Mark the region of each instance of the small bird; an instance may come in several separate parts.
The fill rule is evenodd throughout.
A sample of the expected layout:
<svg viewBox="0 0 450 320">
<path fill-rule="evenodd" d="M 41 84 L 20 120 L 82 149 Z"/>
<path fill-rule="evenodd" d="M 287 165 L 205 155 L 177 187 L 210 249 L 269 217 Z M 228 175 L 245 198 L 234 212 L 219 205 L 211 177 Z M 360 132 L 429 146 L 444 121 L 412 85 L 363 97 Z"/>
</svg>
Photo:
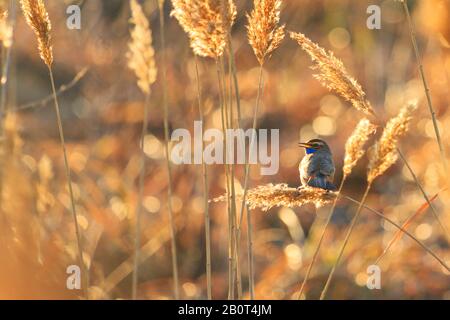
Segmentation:
<svg viewBox="0 0 450 320">
<path fill-rule="evenodd" d="M 337 190 L 333 183 L 335 171 L 335 167 L 330 149 L 326 142 L 320 139 L 313 139 L 305 143 L 299 143 L 299 146 L 305 148 L 306 154 L 300 162 L 299 167 L 300 178 L 302 186 L 309 186 L 329 190 Z"/>
</svg>

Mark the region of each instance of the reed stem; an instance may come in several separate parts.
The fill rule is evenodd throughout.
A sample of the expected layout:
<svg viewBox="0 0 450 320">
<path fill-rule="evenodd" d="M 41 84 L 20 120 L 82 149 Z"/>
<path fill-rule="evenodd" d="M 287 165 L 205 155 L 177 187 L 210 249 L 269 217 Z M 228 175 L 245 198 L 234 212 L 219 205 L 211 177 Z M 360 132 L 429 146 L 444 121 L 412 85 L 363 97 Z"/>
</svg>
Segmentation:
<svg viewBox="0 0 450 320">
<path fill-rule="evenodd" d="M 337 258 L 328 277 L 327 281 L 322 291 L 320 296 L 320 300 L 324 300 L 324 299 L 326 295 L 330 284 L 332 280 L 337 267 L 341 259 L 350 237 L 353 230 L 357 222 L 364 204 L 371 188 L 371 184 L 369 183 L 366 188 L 365 192 L 360 203 L 357 211 L 355 215 L 352 220 L 351 224 L 348 230 L 345 238 L 340 250 Z"/>
<path fill-rule="evenodd" d="M 439 147 L 440 153 L 443 163 L 446 175 L 448 175 L 448 165 L 447 161 L 444 147 L 442 142 L 435 111 L 432 102 L 430 91 L 427 80 L 425 74 L 421 56 L 420 55 L 417 42 L 415 29 L 408 6 L 407 1 L 405 0 L 401 0 L 404 9 L 408 24 L 411 40 L 413 47 L 419 71 L 424 88 L 425 94 L 427 99 L 427 103 L 432 120 L 437 142 Z"/>
<path fill-rule="evenodd" d="M 397 148 L 397 151 L 401 159 L 402 159 L 415 182 L 422 194 L 427 203 L 431 209 L 433 214 L 444 233 L 445 236 L 447 240 L 448 243 L 449 241 L 449 233 L 445 225 L 441 220 L 435 208 L 430 199 L 426 193 L 418 178 L 409 164 L 407 160 L 399 148 Z"/>
<path fill-rule="evenodd" d="M 142 207 L 144 191 L 145 173 L 145 168 L 146 156 L 144 150 L 145 137 L 148 130 L 148 111 L 150 98 L 150 94 L 146 94 L 145 99 L 144 106 L 143 119 L 143 123 L 140 141 L 140 153 L 141 151 L 139 182 L 138 197 L 136 210 L 135 235 L 135 242 L 133 267 L 132 284 L 132 299 L 135 300 L 137 299 L 137 288 L 139 268 L 140 250 L 140 233 L 141 227 Z"/>
<path fill-rule="evenodd" d="M 297 299 L 301 299 L 303 293 L 305 288 L 314 264 L 316 260 L 322 244 L 326 231 L 333 215 L 337 202 L 338 199 L 340 195 L 346 179 L 348 177 L 344 176 L 338 189 L 336 198 L 335 198 L 331 207 L 326 221 L 324 226 L 318 243 L 314 253 L 311 261 L 309 265 L 305 276 L 302 283 L 300 290 L 299 290 Z"/>
<path fill-rule="evenodd" d="M 174 295 L 176 300 L 180 299 L 179 288 L 178 265 L 177 261 L 176 234 L 173 214 L 172 203 L 173 192 L 172 191 L 172 173 L 169 158 L 169 142 L 170 138 L 169 133 L 169 124 L 168 115 L 169 111 L 168 106 L 167 81 L 165 35 L 165 23 L 163 6 L 164 2 L 157 0 L 159 11 L 160 32 L 161 50 L 161 63 L 163 95 L 164 123 L 164 130 L 165 144 L 164 148 L 165 152 L 165 156 L 168 179 L 168 210 L 171 235 L 172 270 L 174 281 Z"/>
<path fill-rule="evenodd" d="M 226 179 L 227 204 L 228 218 L 228 299 L 230 300 L 234 299 L 234 286 L 233 263 L 234 258 L 232 252 L 233 251 L 232 244 L 233 243 L 232 228 L 230 192 L 231 188 L 230 186 L 229 171 L 229 167 L 225 162 L 224 168 Z M 225 91 L 223 83 L 223 74 L 221 66 L 221 61 L 217 57 L 216 62 L 216 68 L 218 80 L 219 90 L 219 101 L 221 112 L 221 117 L 222 129 L 224 136 L 225 142 L 223 147 L 223 151 L 226 159 L 226 148 L 227 142 L 226 131 L 227 125 L 225 109 L 224 102 L 224 93 Z"/>
<path fill-rule="evenodd" d="M 237 236 L 237 241 L 240 242 L 241 227 L 243 219 L 243 215 L 246 204 L 246 198 L 248 189 L 248 185 L 250 166 L 249 162 L 250 154 L 252 151 L 255 138 L 255 133 L 257 126 L 257 122 L 261 98 L 263 94 L 264 84 L 263 73 L 264 69 L 262 63 L 260 66 L 258 81 L 258 86 L 257 95 L 253 118 L 252 131 L 252 136 L 250 142 L 248 158 L 247 156 L 246 158 L 244 178 L 244 189 L 241 206 L 238 225 Z M 251 239 L 247 241 L 248 249 L 249 282 L 251 297 L 254 298 L 254 279 L 252 243 Z M 252 229 L 251 219 L 250 212 L 247 207 L 247 227 L 248 237 L 251 237 Z"/>
<path fill-rule="evenodd" d="M 247 236 L 248 258 L 248 265 L 249 281 L 249 285 L 250 299 L 253 300 L 255 299 L 254 290 L 254 264 L 253 247 L 252 232 L 253 232 L 252 228 L 251 213 L 248 207 L 248 205 L 246 209 L 247 215 Z"/>
<path fill-rule="evenodd" d="M 210 222 L 209 210 L 208 193 L 208 180 L 207 169 L 206 164 L 202 155 L 202 174 L 203 180 L 204 202 L 204 216 L 205 230 L 206 252 L 206 264 L 207 286 L 207 296 L 208 300 L 212 300 L 212 292 L 211 269 L 211 245 Z M 198 59 L 196 55 L 194 55 L 196 75 L 197 86 L 197 90 L 198 108 L 200 121 L 202 124 L 202 137 L 203 137 L 204 128 L 203 125 L 204 119 L 203 112 L 202 91 L 200 81 L 198 66 Z M 202 139 L 202 150 L 204 150 L 204 140 Z"/>
<path fill-rule="evenodd" d="M 83 260 L 83 255 L 81 237 L 76 210 L 75 200 L 73 191 L 71 173 L 68 158 L 62 122 L 60 112 L 59 102 L 56 95 L 56 88 L 52 68 L 48 66 L 49 75 L 53 94 L 55 111 L 56 115 L 58 128 L 60 139 L 61 146 L 63 153 L 64 163 L 67 182 L 71 204 L 71 208 L 75 231 L 77 243 L 78 255 L 78 263 L 80 267 L 82 273 L 83 285 L 83 291 L 86 299 L 89 299 L 88 292 L 88 272 Z"/>
<path fill-rule="evenodd" d="M 450 272 L 450 268 L 441 258 L 422 242 L 401 226 L 396 223 L 392 220 L 384 215 L 380 212 L 348 196 L 344 195 L 343 196 L 344 198 L 356 204 L 363 205 L 361 206 L 375 214 L 383 219 L 388 222 L 395 227 L 400 230 L 419 245 L 428 253 L 437 260 L 437 262 L 449 272 Z"/>
</svg>

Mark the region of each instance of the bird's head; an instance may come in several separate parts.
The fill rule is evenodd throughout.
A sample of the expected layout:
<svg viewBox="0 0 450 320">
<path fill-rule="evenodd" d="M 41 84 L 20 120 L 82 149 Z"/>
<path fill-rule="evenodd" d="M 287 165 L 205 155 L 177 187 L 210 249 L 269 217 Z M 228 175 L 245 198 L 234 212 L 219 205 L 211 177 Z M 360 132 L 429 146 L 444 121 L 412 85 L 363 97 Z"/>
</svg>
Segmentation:
<svg viewBox="0 0 450 320">
<path fill-rule="evenodd" d="M 300 141 L 299 146 L 305 148 L 306 154 L 309 154 L 314 153 L 320 150 L 330 151 L 329 147 L 326 142 L 320 139 L 312 139 L 305 143 L 301 142 Z"/>
</svg>

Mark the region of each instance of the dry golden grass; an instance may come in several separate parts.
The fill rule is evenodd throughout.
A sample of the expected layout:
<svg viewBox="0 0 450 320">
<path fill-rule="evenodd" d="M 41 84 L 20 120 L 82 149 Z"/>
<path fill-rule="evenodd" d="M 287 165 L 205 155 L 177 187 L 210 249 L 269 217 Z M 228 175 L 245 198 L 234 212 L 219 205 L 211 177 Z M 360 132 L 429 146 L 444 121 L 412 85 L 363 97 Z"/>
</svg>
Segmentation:
<svg viewBox="0 0 450 320">
<path fill-rule="evenodd" d="M 246 202 L 250 209 L 254 209 L 259 208 L 264 211 L 267 211 L 275 207 L 290 207 L 288 208 L 300 207 L 307 204 L 313 204 L 317 207 L 320 207 L 332 202 L 336 197 L 337 194 L 323 189 L 310 187 L 292 188 L 285 184 L 267 184 L 250 189 L 247 191 Z M 225 202 L 228 196 L 224 195 L 210 201 L 214 202 Z M 236 198 L 241 199 L 243 195 L 238 193 Z"/>
<path fill-rule="evenodd" d="M 358 110 L 363 112 L 368 115 L 374 115 L 374 111 L 370 102 L 366 99 L 366 95 L 361 86 L 347 71 L 342 62 L 334 56 L 333 51 L 326 52 L 325 50 L 301 33 L 290 32 L 290 35 L 311 58 L 315 64 L 312 68 L 320 72 L 314 75 L 314 76 L 319 82 L 330 90 L 336 92 L 349 102 Z"/>
<path fill-rule="evenodd" d="M 369 161 L 367 180 L 370 185 L 376 178 L 380 176 L 395 163 L 398 157 L 397 148 L 398 139 L 407 132 L 410 120 L 411 121 L 413 112 L 417 109 L 417 103 L 410 103 L 403 108 L 402 108 L 398 116 L 388 121 L 380 139 L 371 149 L 369 153 Z"/>
<path fill-rule="evenodd" d="M 279 26 L 280 16 L 282 1 L 280 0 L 254 0 L 254 8 L 250 14 L 247 14 L 248 23 L 247 28 L 247 34 L 249 42 L 260 64 L 263 65 L 266 59 L 273 51 L 279 47 L 285 36 L 285 25 Z"/>
<path fill-rule="evenodd" d="M 73 185 L 84 257 L 89 273 L 89 297 L 95 299 L 127 299 L 133 297 L 132 282 L 138 262 L 140 274 L 135 286 L 139 299 L 225 299 L 230 292 L 226 273 L 233 274 L 231 291 L 241 299 L 293 299 L 300 279 L 307 299 L 318 297 L 332 259 L 337 256 L 347 229 L 340 218 L 356 213 L 349 201 L 361 207 L 363 217 L 355 225 L 328 295 L 332 299 L 385 298 L 389 299 L 446 298 L 447 248 L 441 233 L 409 176 L 407 161 L 383 173 L 388 183 L 370 191 L 368 206 L 347 196 L 365 191 L 365 170 L 356 170 L 355 164 L 365 160 L 371 125 L 363 119 L 349 138 L 356 110 L 348 110 L 341 96 L 359 108 L 366 103 L 363 88 L 376 99 L 378 119 L 366 117 L 383 131 L 385 114 L 398 114 L 394 109 L 417 94 L 423 94 L 404 21 L 384 21 L 383 31 L 388 37 L 378 37 L 378 32 L 354 32 L 361 21 L 361 15 L 347 15 L 347 9 L 364 12 L 364 4 L 354 0 L 344 6 L 338 1 L 283 1 L 283 13 L 272 11 L 280 1 L 234 1 L 239 9 L 248 9 L 250 21 L 259 7 L 274 5 L 266 16 L 254 21 L 254 35 L 260 34 L 249 47 L 245 13 L 240 11 L 232 32 L 227 32 L 234 18 L 224 14 L 220 4 L 232 5 L 232 1 L 208 0 L 177 1 L 186 5 L 209 6 L 218 19 L 200 19 L 201 10 L 185 8 L 198 32 L 189 33 L 208 51 L 203 55 L 217 60 L 221 69 L 221 88 L 214 84 L 217 75 L 211 59 L 194 59 L 175 18 L 159 28 L 156 5 L 160 4 L 160 21 L 166 19 L 171 1 L 125 1 L 117 8 L 114 1 L 84 1 L 81 31 L 67 31 L 64 2 L 43 1 L 34 3 L 47 3 L 52 23 L 51 45 L 60 58 L 53 65 L 56 76 L 64 82 L 86 65 L 91 72 L 82 81 L 55 94 L 64 104 L 62 123 L 67 132 L 67 149 L 74 180 L 67 186 L 55 128 L 47 123 L 54 117 L 48 100 L 35 104 L 48 94 L 44 71 L 35 48 L 29 46 L 32 35 L 22 16 L 9 11 L 15 37 L 11 47 L 2 51 L 4 83 L 2 97 L 6 92 L 5 129 L 0 141 L 0 241 L 5 249 L 0 258 L 0 298 L 81 298 L 80 290 L 67 291 L 65 266 L 78 264 L 74 230 L 78 223 L 68 214 L 71 204 L 68 186 Z M 254 128 L 275 127 L 281 131 L 279 173 L 275 176 L 258 176 L 257 170 L 245 171 L 239 165 L 226 181 L 222 165 L 210 166 L 202 189 L 198 165 L 173 166 L 173 177 L 166 175 L 166 128 L 190 128 L 198 116 L 194 108 L 197 75 L 204 128 L 220 128 L 221 103 L 229 110 L 225 118 L 233 126 L 242 126 L 255 118 Z M 326 193 L 321 190 L 288 188 L 298 183 L 296 164 L 302 153 L 293 145 L 299 134 L 303 136 L 323 135 L 337 157 L 344 159 L 342 192 Z M 331 60 L 329 48 L 339 60 L 352 62 L 352 78 L 346 70 L 329 64 L 331 79 L 342 91 L 334 90 L 320 68 L 321 82 L 333 91 L 329 95 L 312 83 L 306 55 L 294 60 L 297 45 L 279 46 L 269 71 L 254 66 L 271 59 L 274 37 L 287 23 L 293 30 L 318 30 L 313 41 L 328 45 L 323 57 Z M 404 138 L 403 148 L 423 186 L 422 194 L 436 194 L 446 184 L 433 138 L 431 118 L 421 109 L 420 118 L 409 125 L 414 136 Z M 431 46 L 422 57 L 438 121 L 444 130 L 449 123 L 448 100 L 449 51 L 436 38 L 438 32 L 425 29 L 419 20 L 422 5 L 412 6 L 411 17 L 417 27 L 417 40 L 432 39 Z M 226 216 L 226 204 L 208 206 L 208 192 L 215 194 L 227 193 L 223 200 L 249 204 L 255 209 L 271 210 L 271 217 L 248 210 L 247 215 Z M 382 290 L 367 291 L 360 277 L 384 249 Z M 150 30 L 137 33 L 139 22 L 129 27 L 130 8 L 141 3 Z M 444 223 L 448 224 L 448 196 L 442 191 L 430 200 Z M 171 243 L 180 251 L 172 267 L 180 266 L 179 295 L 175 272 L 171 273 Z M 145 155 L 139 147 L 144 111 L 141 90 L 146 97 Z M 386 16 L 402 18 L 401 3 L 382 9 Z M 238 193 L 249 188 L 249 199 L 233 196 L 229 184 L 237 180 Z M 126 73 L 128 61 L 123 53 L 137 51 L 133 72 Z M 254 112 L 252 103 L 258 68 L 260 73 L 259 98 Z M 300 205 L 331 203 L 314 218 L 309 207 Z M 137 211 L 142 211 L 141 236 L 134 235 Z M 156 59 L 154 77 L 159 79 L 149 89 L 151 58 Z M 442 23 L 441 33 L 448 31 L 448 21 L 436 15 L 431 23 Z M 230 219 L 242 234 L 242 240 L 228 231 Z M 399 246 L 385 241 L 398 238 L 400 233 L 408 236 Z M 129 46 L 129 31 L 136 32 L 136 47 Z M 449 134 L 442 129 L 442 144 L 448 148 Z M 431 10 L 444 2 L 448 9 L 448 1 L 430 0 Z M 173 230 L 169 216 L 171 203 L 176 224 Z M 24 113 L 16 103 L 32 105 Z M 156 50 L 149 55 L 145 48 L 153 43 Z M 7 53 L 12 49 L 15 57 L 8 64 Z M 379 219 L 364 214 L 369 213 L 385 219 L 381 229 Z M 337 23 L 329 23 L 337 14 L 343 19 Z M 233 112 L 241 101 L 242 115 Z M 208 48 L 208 36 L 218 39 Z M 137 242 L 139 249 L 138 260 L 133 254 Z M 160 40 L 155 31 L 167 32 Z M 9 5 L 20 1 L 0 0 Z M 227 247 L 227 236 L 235 242 Z M 339 36 L 348 33 L 350 42 Z M 224 38 L 216 28 L 228 33 Z M 373 45 L 384 50 L 368 50 Z M 392 185 L 399 196 L 393 197 Z M 429 20 L 429 10 L 423 17 Z"/>
<path fill-rule="evenodd" d="M 38 47 L 40 55 L 42 59 L 49 68 L 53 62 L 53 53 L 51 39 L 51 23 L 46 9 L 43 0 L 20 0 L 21 4 L 22 10 L 26 19 L 27 24 L 32 28 L 36 35 L 38 42 Z"/>
<path fill-rule="evenodd" d="M 343 170 L 344 178 L 350 175 L 354 167 L 362 156 L 365 155 L 364 146 L 369 139 L 371 135 L 376 132 L 376 126 L 371 123 L 368 119 L 362 119 L 357 125 L 353 132 L 346 142 L 345 147 L 345 154 Z"/>
<path fill-rule="evenodd" d="M 208 57 L 216 59 L 223 55 L 226 46 L 228 29 L 233 25 L 237 13 L 235 3 L 231 0 L 226 0 L 225 11 L 219 1 L 203 0 L 204 1 L 184 0 L 171 0 L 174 8 L 171 14 L 177 19 L 185 32 L 189 35 L 191 47 L 195 54 L 204 57 Z"/>
<path fill-rule="evenodd" d="M 145 94 L 150 94 L 150 86 L 156 81 L 157 73 L 155 58 L 155 52 L 152 43 L 152 33 L 147 19 L 141 7 L 136 0 L 131 0 L 130 4 L 131 8 L 132 17 L 129 22 L 134 26 L 131 32 L 131 40 L 129 43 L 129 50 L 127 53 L 128 64 L 129 68 L 133 70 L 138 80 L 138 85 Z"/>
</svg>

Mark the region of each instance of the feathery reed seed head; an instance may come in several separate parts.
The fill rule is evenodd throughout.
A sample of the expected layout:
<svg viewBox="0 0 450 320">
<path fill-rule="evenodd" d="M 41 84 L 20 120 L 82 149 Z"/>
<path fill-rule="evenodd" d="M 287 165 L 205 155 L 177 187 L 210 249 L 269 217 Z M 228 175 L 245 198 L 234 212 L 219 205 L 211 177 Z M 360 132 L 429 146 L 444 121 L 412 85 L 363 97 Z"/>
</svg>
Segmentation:
<svg viewBox="0 0 450 320">
<path fill-rule="evenodd" d="M 285 36 L 285 25 L 278 26 L 280 19 L 280 14 L 282 2 L 281 0 L 254 0 L 254 8 L 250 14 L 247 14 L 248 23 L 247 28 L 247 34 L 249 42 L 260 64 L 263 65 L 266 59 L 273 51 L 279 47 Z"/>
<path fill-rule="evenodd" d="M 299 207 L 308 204 L 313 204 L 317 207 L 320 207 L 333 201 L 336 197 L 336 193 L 317 188 L 309 187 L 304 187 L 299 189 L 295 188 L 291 188 L 286 184 L 269 185 L 262 185 L 247 191 L 246 202 L 252 210 L 253 209 L 259 208 L 265 212 L 274 207 Z M 227 200 L 227 195 L 224 195 L 212 200 L 212 202 L 222 202 Z M 242 199 L 243 195 L 236 195 L 237 199 Z"/>
<path fill-rule="evenodd" d="M 20 0 L 21 4 L 21 7 L 27 23 L 33 30 L 35 33 L 38 41 L 38 45 L 40 56 L 47 66 L 51 67 L 53 60 L 53 54 L 51 42 L 51 22 L 43 0 Z"/>
<path fill-rule="evenodd" d="M 344 178 L 350 175 L 353 169 L 359 160 L 364 154 L 364 145 L 368 140 L 370 136 L 376 132 L 376 126 L 371 123 L 368 119 L 362 119 L 358 124 L 355 129 L 351 135 L 348 139 L 345 145 L 345 154 L 343 170 Z"/>
<path fill-rule="evenodd" d="M 374 115 L 375 113 L 362 88 L 356 80 L 351 76 L 349 74 L 340 60 L 335 57 L 331 51 L 327 52 L 322 48 L 301 33 L 290 32 L 290 37 L 298 42 L 301 48 L 308 53 L 315 65 L 311 68 L 320 72 L 313 76 L 324 86 L 330 90 L 336 92 L 343 98 L 352 104 L 354 108 L 368 115 Z"/>
<path fill-rule="evenodd" d="M 218 57 L 222 56 L 226 45 L 226 39 L 227 33 L 233 24 L 237 15 L 235 3 L 231 0 L 226 0 L 222 3 L 218 0 L 171 0 L 174 8 L 171 14 L 176 18 L 184 30 L 189 36 L 190 40 L 190 44 L 195 54 L 204 57 L 209 57 L 217 59 Z"/>
<path fill-rule="evenodd" d="M 369 155 L 369 161 L 367 181 L 371 184 L 376 178 L 380 176 L 395 163 L 398 157 L 396 149 L 399 138 L 406 134 L 411 120 L 413 112 L 417 109 L 417 103 L 410 103 L 401 109 L 400 113 L 394 118 L 390 119 L 386 125 L 381 137 L 370 150 Z"/>
<path fill-rule="evenodd" d="M 172 0 L 173 8 L 171 15 L 176 18 L 183 29 L 188 35 L 190 39 L 190 45 L 196 55 L 204 57 L 208 57 L 216 59 L 223 55 L 227 40 L 227 33 L 231 28 L 234 23 L 237 13 L 235 3 L 231 0 L 225 0 L 223 5 L 217 0 Z"/>
<path fill-rule="evenodd" d="M 157 73 L 155 58 L 155 52 L 152 43 L 152 35 L 148 21 L 141 7 L 136 0 L 132 0 L 130 3 L 132 16 L 130 22 L 134 26 L 131 32 L 131 40 L 129 43 L 129 49 L 127 53 L 128 64 L 129 68 L 133 70 L 138 80 L 138 87 L 146 94 L 150 94 L 151 90 L 151 85 L 156 81 Z"/>
</svg>

